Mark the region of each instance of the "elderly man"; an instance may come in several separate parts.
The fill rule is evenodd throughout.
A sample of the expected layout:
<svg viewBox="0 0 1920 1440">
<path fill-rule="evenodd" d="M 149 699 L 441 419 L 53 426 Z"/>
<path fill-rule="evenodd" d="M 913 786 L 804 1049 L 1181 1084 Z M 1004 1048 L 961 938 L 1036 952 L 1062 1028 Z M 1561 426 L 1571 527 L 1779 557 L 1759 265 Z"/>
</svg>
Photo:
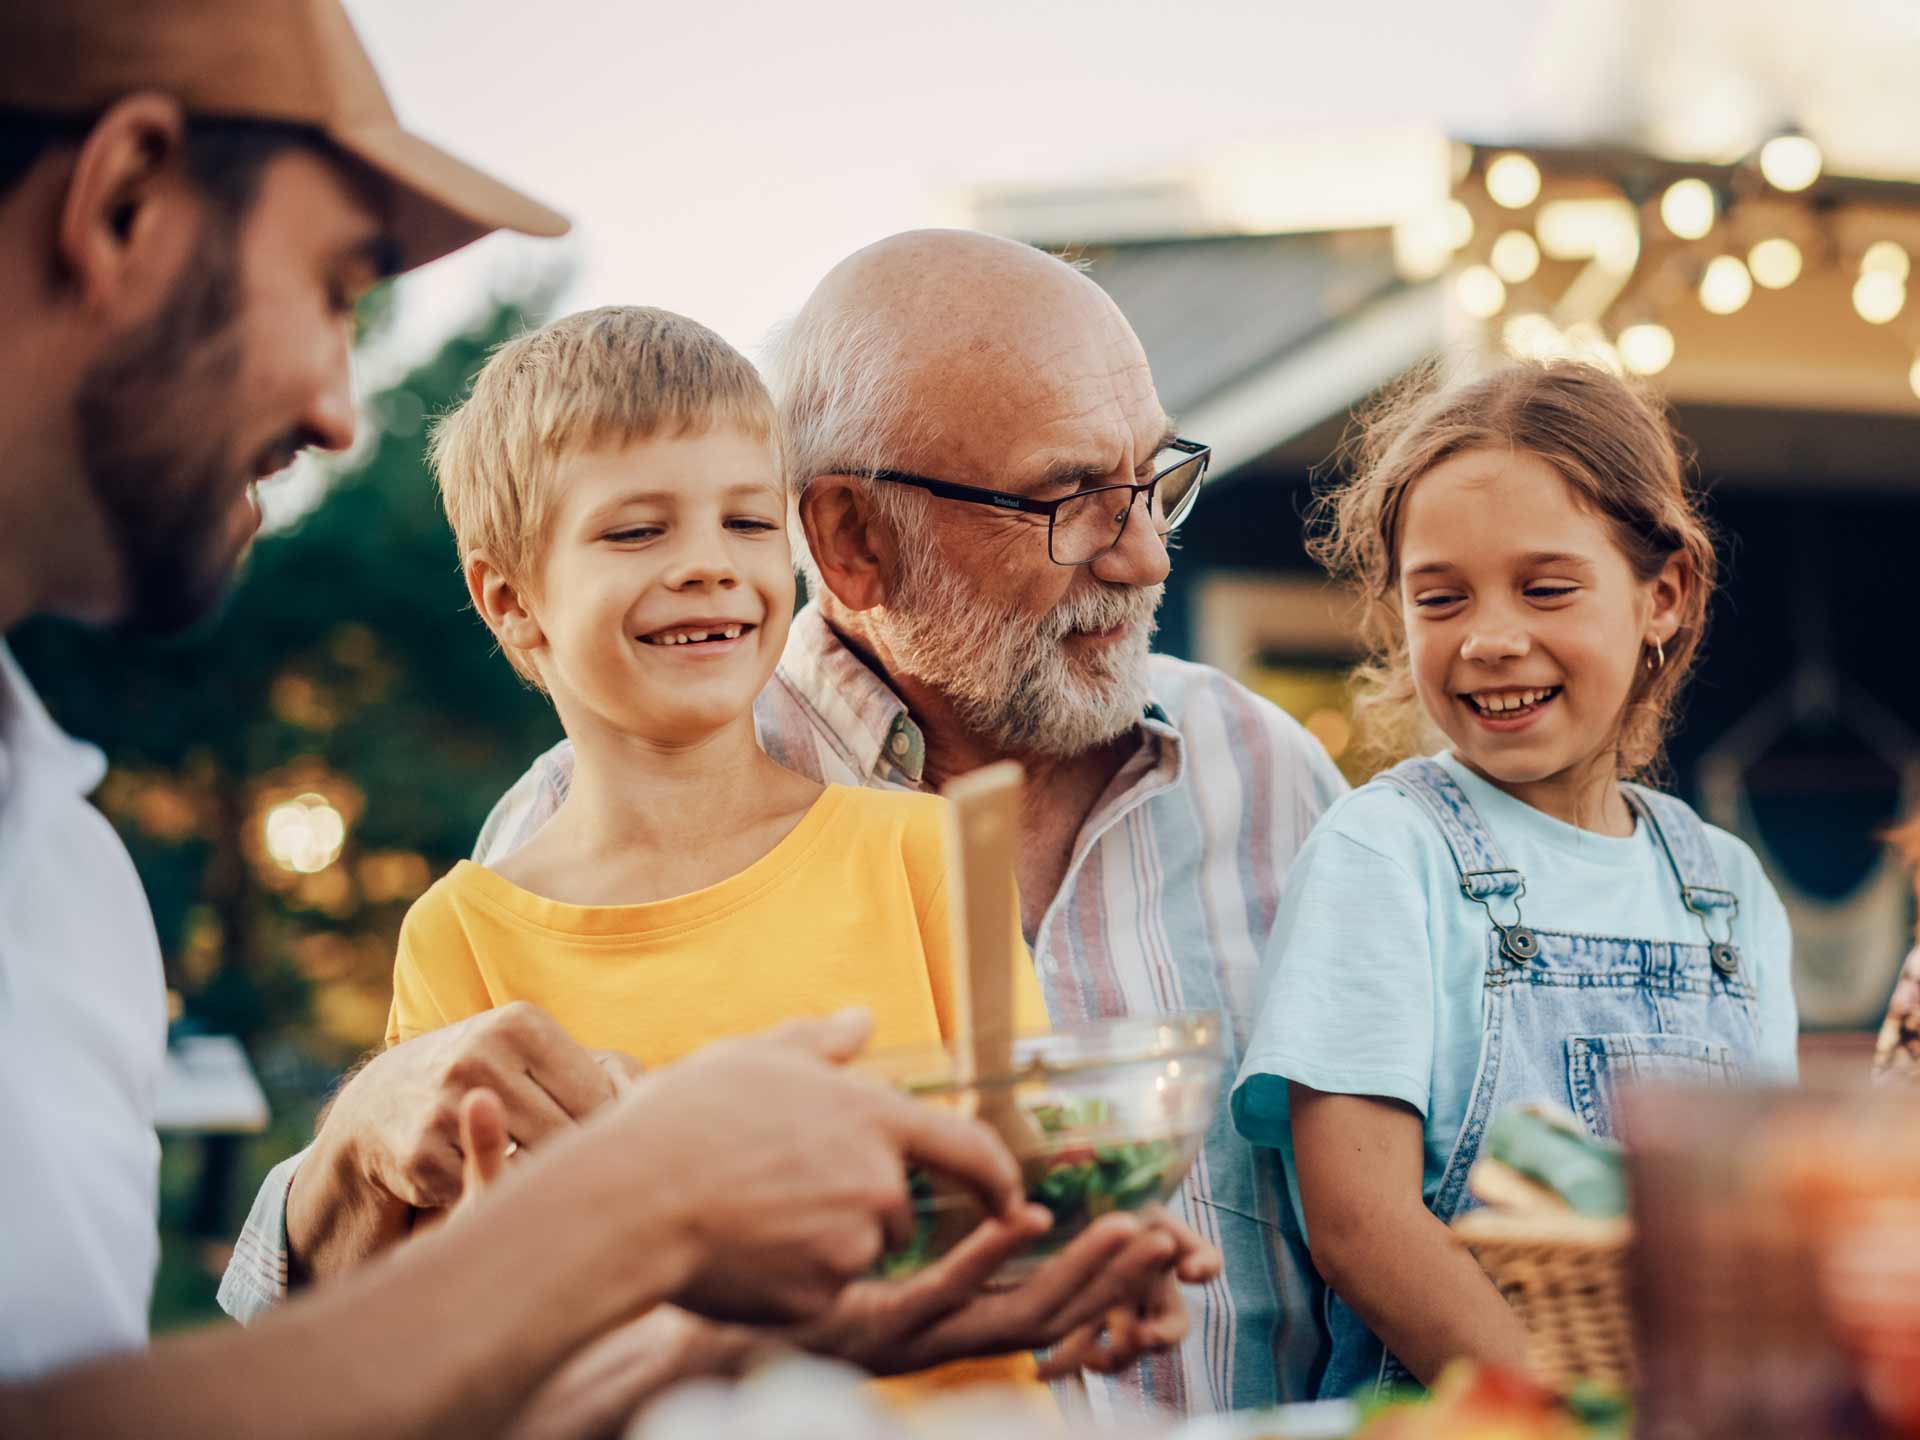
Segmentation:
<svg viewBox="0 0 1920 1440">
<path fill-rule="evenodd" d="M 1024 245 L 967 232 L 900 234 L 855 254 L 831 272 L 775 346 L 772 363 L 814 604 L 797 616 L 783 661 L 756 709 L 763 744 L 792 769 L 832 782 L 926 789 L 1001 756 L 1019 757 L 1030 775 L 1018 868 L 1025 928 L 1055 1022 L 1200 1007 L 1223 1007 L 1243 1038 L 1261 958 L 1291 858 L 1343 782 L 1320 748 L 1289 717 L 1216 671 L 1148 653 L 1168 558 L 1166 535 L 1192 504 L 1207 457 L 1162 412 L 1141 345 L 1110 298 L 1075 269 Z M 1096 1411 L 1144 1398 L 1195 1412 L 1274 1403 L 1307 1332 L 1298 1281 L 1278 1240 L 1274 1180 L 1227 1123 L 1224 1099 L 1202 1156 L 1177 1202 L 1181 1216 L 1226 1253 L 1226 1277 L 1208 1287 L 1187 1345 L 1094 1390 Z M 365 1253 L 386 1221 L 365 1220 L 406 1190 L 378 1179 L 408 1153 L 392 1115 L 447 1100 L 399 1080 L 384 1103 L 370 1071 L 335 1111 L 285 1210 L 286 1171 L 270 1181 L 255 1209 L 227 1293 L 243 1305 L 279 1293 L 289 1254 L 324 1272 Z M 494 811 L 476 851 L 482 861 L 511 852 L 558 808 L 572 773 L 565 744 L 543 756 Z"/>
<path fill-rule="evenodd" d="M 991 1132 L 846 1074 L 869 1025 L 860 1015 L 801 1023 L 774 1037 L 732 1042 L 635 1082 L 572 1054 L 537 1072 L 547 1103 L 583 1120 L 433 1236 L 247 1334 L 227 1328 L 146 1347 L 159 1161 L 151 1108 L 165 1041 L 164 982 L 152 919 L 126 851 L 86 797 L 105 769 L 97 752 L 62 735 L 0 643 L 0 1435 L 481 1435 L 502 1431 L 552 1370 L 584 1346 L 625 1344 L 631 1318 L 667 1300 L 716 1317 L 799 1318 L 842 1329 L 874 1300 L 856 1280 L 908 1219 L 903 1165 L 919 1160 L 959 1173 L 1008 1219 L 1021 1215 L 1017 1167 Z M 337 0 L 7 0 L 0 8 L 0 375 L 0 632 L 38 613 L 164 632 L 192 622 L 218 599 L 260 521 L 252 486 L 308 446 L 346 447 L 355 425 L 348 364 L 355 302 L 384 270 L 425 263 L 502 225 L 557 234 L 561 218 L 401 130 Z M 499 1153 L 508 1108 L 486 1082 L 528 1083 L 526 1068 L 467 1075 L 453 1127 L 466 1157 Z M 546 1052 L 541 1016 L 508 1011 L 492 1025 L 501 1053 Z M 995 1220 L 978 1248 L 1010 1253 L 1017 1227 Z"/>
</svg>

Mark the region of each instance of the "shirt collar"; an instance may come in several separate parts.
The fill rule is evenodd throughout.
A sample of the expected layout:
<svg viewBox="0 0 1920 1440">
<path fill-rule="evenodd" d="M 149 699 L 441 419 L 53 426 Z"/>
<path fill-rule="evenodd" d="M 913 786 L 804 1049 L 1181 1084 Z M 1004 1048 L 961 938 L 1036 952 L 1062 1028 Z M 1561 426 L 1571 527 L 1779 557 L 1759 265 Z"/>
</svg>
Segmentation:
<svg viewBox="0 0 1920 1440">
<path fill-rule="evenodd" d="M 901 698 L 832 630 L 816 605 L 808 604 L 795 615 L 779 667 L 780 676 L 817 710 L 829 730 L 846 748 L 858 774 L 886 778 L 896 770 L 905 783 L 920 785 L 924 771 L 925 739 Z"/>
<path fill-rule="evenodd" d="M 96 747 L 71 739 L 53 720 L 4 641 L 0 639 L 0 800 L 7 798 L 27 772 L 40 773 L 62 787 L 84 797 L 99 785 L 107 769 L 105 758 Z"/>
<path fill-rule="evenodd" d="M 783 679 L 805 697 L 847 749 L 858 773 L 922 785 L 926 750 L 924 734 L 897 693 L 833 631 L 816 605 L 809 604 L 796 613 L 779 667 Z M 1177 783 L 1184 764 L 1184 739 L 1164 708 L 1151 698 L 1143 711 L 1144 752 L 1149 755 L 1148 773 L 1167 769 L 1166 783 Z"/>
</svg>

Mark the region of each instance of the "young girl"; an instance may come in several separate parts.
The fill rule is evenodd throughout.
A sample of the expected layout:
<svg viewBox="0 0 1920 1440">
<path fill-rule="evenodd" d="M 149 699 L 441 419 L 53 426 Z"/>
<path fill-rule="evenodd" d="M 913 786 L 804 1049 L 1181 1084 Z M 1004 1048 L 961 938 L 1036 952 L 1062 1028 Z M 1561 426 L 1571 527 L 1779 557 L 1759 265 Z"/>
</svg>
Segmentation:
<svg viewBox="0 0 1920 1440">
<path fill-rule="evenodd" d="M 1522 1325 L 1446 1225 L 1472 1202 L 1465 1183 L 1491 1118 L 1517 1102 L 1553 1101 L 1607 1135 L 1616 1084 L 1653 1075 L 1715 1080 L 1793 1074 L 1796 1038 L 1785 911 L 1749 848 L 1671 797 L 1627 782 L 1653 767 L 1678 693 L 1699 652 L 1716 557 L 1662 414 L 1621 380 L 1590 365 L 1519 364 L 1452 391 L 1424 383 L 1386 405 L 1364 432 L 1356 473 L 1325 500 L 1316 556 L 1372 599 L 1371 658 L 1359 674 L 1362 717 L 1390 743 L 1437 732 L 1438 754 L 1406 761 L 1332 806 L 1298 857 L 1274 932 L 1267 993 L 1232 1101 L 1240 1132 L 1281 1152 L 1296 1221 L 1325 1284 L 1323 1396 L 1434 1374 L 1457 1355 L 1524 1369 Z"/>
</svg>

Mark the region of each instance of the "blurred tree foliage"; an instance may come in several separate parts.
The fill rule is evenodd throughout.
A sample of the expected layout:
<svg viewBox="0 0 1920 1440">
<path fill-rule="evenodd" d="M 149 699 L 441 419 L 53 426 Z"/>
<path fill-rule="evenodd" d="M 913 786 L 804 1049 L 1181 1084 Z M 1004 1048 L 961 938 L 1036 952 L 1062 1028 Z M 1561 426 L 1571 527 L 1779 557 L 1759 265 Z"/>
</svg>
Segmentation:
<svg viewBox="0 0 1920 1440">
<path fill-rule="evenodd" d="M 9 640 L 60 724 L 105 749 L 113 768 L 96 799 L 128 842 L 151 897 L 169 975 L 188 1022 L 243 1038 L 271 1080 L 289 1062 L 327 1072 L 381 1036 L 395 935 L 408 902 L 469 849 L 492 802 L 560 732 L 548 702 L 519 682 L 468 605 L 455 553 L 423 456 L 429 421 L 459 400 L 491 347 L 522 328 L 540 296 L 495 304 L 475 324 L 362 408 L 371 434 L 359 460 L 296 527 L 261 539 L 221 616 L 189 637 L 162 643 L 43 621 L 21 628 Z M 265 818 L 274 805 L 306 793 L 321 796 L 347 823 L 337 860 L 304 875 L 276 860 L 265 840 Z"/>
</svg>

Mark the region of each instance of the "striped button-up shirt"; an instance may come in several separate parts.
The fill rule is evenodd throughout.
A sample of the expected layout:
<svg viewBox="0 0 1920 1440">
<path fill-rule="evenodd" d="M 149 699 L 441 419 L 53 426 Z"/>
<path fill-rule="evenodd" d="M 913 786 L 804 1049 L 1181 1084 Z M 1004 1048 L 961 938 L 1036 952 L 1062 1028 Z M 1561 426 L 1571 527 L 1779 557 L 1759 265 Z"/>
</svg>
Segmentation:
<svg viewBox="0 0 1920 1440">
<path fill-rule="evenodd" d="M 1030 943 L 1051 1020 L 1061 1023 L 1134 1014 L 1217 1008 L 1229 1018 L 1226 1075 L 1235 1074 L 1256 1008 L 1259 970 L 1288 868 L 1319 815 L 1346 786 L 1322 748 L 1289 716 L 1217 670 L 1158 655 L 1150 660 L 1152 702 L 1140 723 L 1137 745 L 1075 838 L 1066 874 Z M 1278 1232 L 1282 1203 L 1271 1153 L 1254 1151 L 1233 1131 L 1223 1086 L 1210 1135 L 1173 1209 L 1226 1255 L 1223 1277 L 1199 1292 L 1190 1337 L 1179 1353 L 1156 1357 L 1120 1378 L 1089 1378 L 1089 1403 L 1097 1417 L 1126 1413 L 1142 1398 L 1184 1413 L 1246 1408 L 1294 1398 L 1315 1341 L 1302 1278 Z M 809 606 L 796 615 L 783 657 L 754 710 L 761 744 L 776 761 L 823 782 L 912 789 L 923 787 L 924 738 L 899 696 Z M 500 801 L 483 829 L 474 858 L 494 862 L 523 843 L 559 809 L 573 776 L 571 747 L 564 742 L 542 756 Z M 242 1241 L 253 1274 L 271 1279 L 284 1265 L 284 1196 L 270 1180 Z"/>
</svg>

